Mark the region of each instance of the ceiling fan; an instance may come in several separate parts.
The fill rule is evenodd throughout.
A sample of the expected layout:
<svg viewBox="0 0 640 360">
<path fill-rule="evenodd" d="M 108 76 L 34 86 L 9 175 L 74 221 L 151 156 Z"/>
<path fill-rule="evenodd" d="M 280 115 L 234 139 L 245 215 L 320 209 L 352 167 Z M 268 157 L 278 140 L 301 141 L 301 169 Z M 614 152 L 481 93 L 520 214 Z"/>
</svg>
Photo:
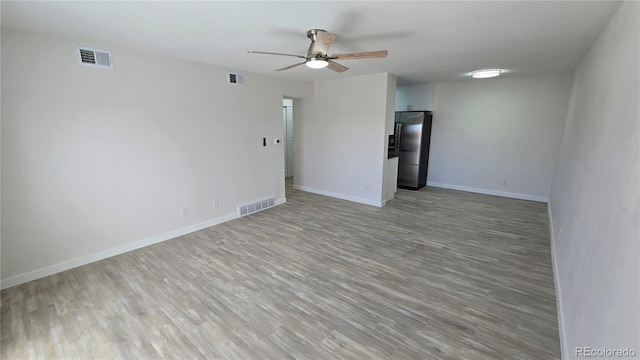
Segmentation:
<svg viewBox="0 0 640 360">
<path fill-rule="evenodd" d="M 356 59 L 379 58 L 387 57 L 388 51 L 386 50 L 353 53 L 333 54 L 328 56 L 328 51 L 336 37 L 336 35 L 320 29 L 312 29 L 307 32 L 307 37 L 312 40 L 306 56 L 300 55 L 282 53 L 258 51 L 248 51 L 249 53 L 258 54 L 276 55 L 297 57 L 305 60 L 295 64 L 274 70 L 279 71 L 287 70 L 304 64 L 313 69 L 320 69 L 326 67 L 337 72 L 342 72 L 348 70 L 349 68 L 334 61 L 335 59 L 344 60 Z"/>
</svg>

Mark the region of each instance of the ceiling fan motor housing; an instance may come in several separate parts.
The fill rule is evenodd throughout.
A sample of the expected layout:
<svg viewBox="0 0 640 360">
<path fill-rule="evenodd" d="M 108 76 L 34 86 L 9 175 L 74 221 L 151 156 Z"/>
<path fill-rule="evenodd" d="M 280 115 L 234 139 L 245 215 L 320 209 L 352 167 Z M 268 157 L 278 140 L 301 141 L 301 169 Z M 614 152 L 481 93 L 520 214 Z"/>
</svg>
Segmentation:
<svg viewBox="0 0 640 360">
<path fill-rule="evenodd" d="M 307 36 L 311 41 L 307 54 L 307 59 L 319 59 L 326 60 L 329 49 L 335 38 L 335 35 L 321 29 L 312 29 L 307 32 Z"/>
<path fill-rule="evenodd" d="M 312 29 L 307 31 L 307 37 L 312 40 L 316 40 L 316 36 L 318 32 L 324 32 L 326 33 L 327 31 L 320 29 Z"/>
</svg>

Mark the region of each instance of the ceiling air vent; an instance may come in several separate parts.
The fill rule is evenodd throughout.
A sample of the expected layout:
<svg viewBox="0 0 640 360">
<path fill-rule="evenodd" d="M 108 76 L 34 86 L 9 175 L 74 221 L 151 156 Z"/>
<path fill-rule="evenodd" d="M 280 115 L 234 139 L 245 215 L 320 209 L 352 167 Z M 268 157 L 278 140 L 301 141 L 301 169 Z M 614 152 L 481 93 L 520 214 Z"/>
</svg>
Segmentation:
<svg viewBox="0 0 640 360">
<path fill-rule="evenodd" d="M 239 73 L 228 73 L 228 83 L 234 85 L 244 85 L 244 75 Z"/>
<path fill-rule="evenodd" d="M 106 68 L 113 68 L 113 63 L 111 51 L 95 49 L 87 47 L 78 47 L 78 53 L 77 55 L 80 63 L 84 65 Z"/>
</svg>

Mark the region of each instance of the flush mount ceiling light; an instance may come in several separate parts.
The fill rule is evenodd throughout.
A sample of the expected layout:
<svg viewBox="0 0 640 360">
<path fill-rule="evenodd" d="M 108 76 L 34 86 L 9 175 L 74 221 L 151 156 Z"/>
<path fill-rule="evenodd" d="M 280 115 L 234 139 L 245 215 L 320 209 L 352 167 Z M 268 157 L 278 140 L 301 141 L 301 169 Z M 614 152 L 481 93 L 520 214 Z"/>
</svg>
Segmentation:
<svg viewBox="0 0 640 360">
<path fill-rule="evenodd" d="M 501 75 L 502 71 L 503 70 L 497 69 L 488 69 L 486 70 L 480 70 L 471 72 L 471 77 L 476 78 L 488 78 L 495 77 Z"/>
<path fill-rule="evenodd" d="M 324 68 L 328 66 L 328 62 L 322 59 L 311 59 L 306 62 L 306 66 L 313 69 L 320 69 Z"/>
</svg>

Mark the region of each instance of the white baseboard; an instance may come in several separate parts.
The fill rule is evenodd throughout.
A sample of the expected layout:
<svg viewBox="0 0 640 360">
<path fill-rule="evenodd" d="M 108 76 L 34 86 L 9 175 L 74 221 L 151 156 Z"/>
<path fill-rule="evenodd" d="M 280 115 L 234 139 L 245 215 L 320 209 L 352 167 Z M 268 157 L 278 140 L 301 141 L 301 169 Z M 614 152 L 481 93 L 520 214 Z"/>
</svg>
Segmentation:
<svg viewBox="0 0 640 360">
<path fill-rule="evenodd" d="M 554 277 L 557 311 L 558 324 L 561 350 L 561 359 L 569 359 L 569 350 L 567 347 L 565 326 L 561 287 L 556 256 L 555 235 L 551 206 L 549 202 L 547 205 L 550 229 L 550 240 L 552 263 Z"/>
<path fill-rule="evenodd" d="M 276 206 L 279 205 L 286 203 L 287 201 L 286 197 L 278 199 L 276 199 L 275 204 Z"/>
<path fill-rule="evenodd" d="M 183 228 L 154 236 L 116 247 L 94 253 L 89 255 L 66 261 L 25 273 L 10 277 L 1 281 L 0 288 L 3 289 L 11 287 L 61 272 L 124 253 L 151 245 L 184 235 L 216 225 L 235 219 L 239 217 L 238 213 L 234 212 L 226 215 L 202 222 Z"/>
<path fill-rule="evenodd" d="M 382 201 L 376 201 L 368 199 L 337 193 L 332 192 L 320 189 L 313 188 L 305 186 L 297 185 L 293 184 L 293 188 L 299 190 L 313 193 L 340 199 L 359 203 L 378 207 L 382 207 L 384 205 Z"/>
<path fill-rule="evenodd" d="M 479 188 L 463 186 L 440 183 L 436 182 L 428 181 L 427 184 L 429 186 L 471 192 L 497 196 L 517 199 L 533 201 L 547 203 L 549 199 L 546 197 L 525 194 L 506 192 L 488 189 Z"/>
</svg>

